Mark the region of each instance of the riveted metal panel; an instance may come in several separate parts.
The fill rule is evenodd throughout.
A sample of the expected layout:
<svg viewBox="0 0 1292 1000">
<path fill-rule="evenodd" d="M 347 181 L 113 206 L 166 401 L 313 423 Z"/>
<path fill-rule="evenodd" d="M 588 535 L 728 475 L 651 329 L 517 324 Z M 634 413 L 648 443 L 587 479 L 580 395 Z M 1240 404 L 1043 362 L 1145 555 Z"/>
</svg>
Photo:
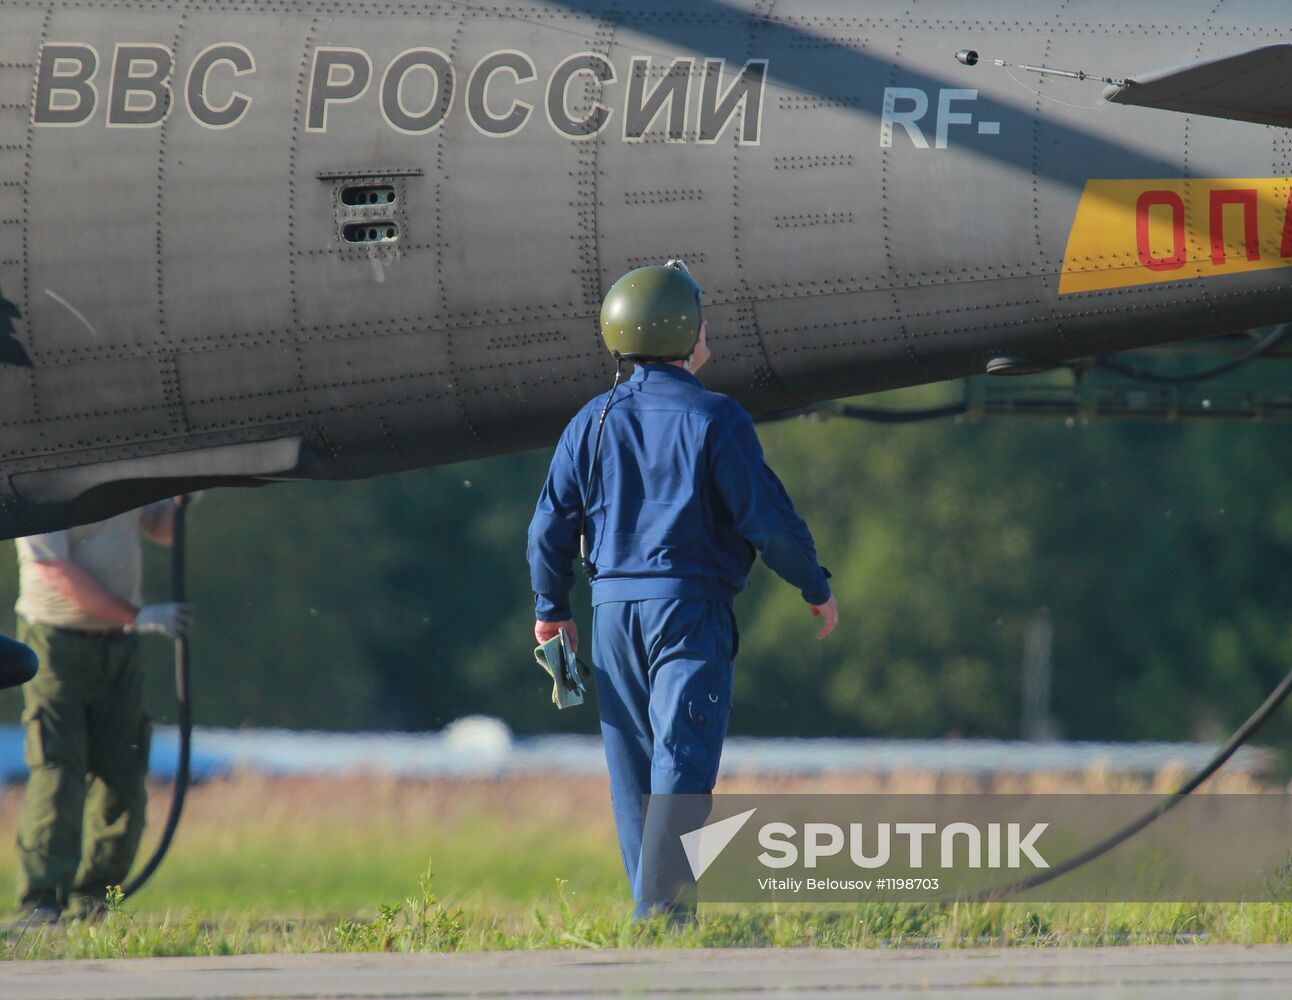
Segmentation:
<svg viewBox="0 0 1292 1000">
<path fill-rule="evenodd" d="M 299 383 L 299 372 L 294 347 L 289 344 L 254 347 L 243 346 L 235 352 L 210 351 L 181 354 L 175 360 L 184 395 L 183 408 L 189 426 L 198 432 L 304 421 L 306 414 L 305 395 Z"/>
<path fill-rule="evenodd" d="M 1061 271 L 1078 206 L 1090 179 L 1167 178 L 1183 176 L 1187 167 L 1188 121 L 1181 116 L 1160 116 L 1150 123 L 1102 101 L 1102 84 L 1089 81 L 1041 79 L 1034 74 L 1013 74 L 1044 95 L 1035 98 L 1036 136 L 1034 164 L 1037 180 L 1035 212 L 1049 273 Z M 1103 32 L 1090 31 L 1091 17 L 1084 7 L 1061 20 L 1054 29 L 1047 62 L 1076 69 L 1105 67 L 1112 40 Z M 1149 61 L 1169 59 L 1181 44 L 1179 32 L 1126 24 L 1120 29 L 1135 39 L 1136 56 Z M 1110 253 L 1090 262 L 1090 266 L 1115 268 L 1126 264 Z M 1062 325 L 1066 338 L 1081 338 L 1083 323 Z M 1145 128 L 1150 126 L 1161 141 L 1146 145 L 1141 139 Z M 1098 72 L 1115 72 L 1111 67 Z"/>
<path fill-rule="evenodd" d="M 35 373 L 35 407 L 41 418 L 43 447 L 38 450 L 46 453 L 96 447 L 120 446 L 142 438 L 166 436 L 171 426 L 165 403 L 169 376 L 153 357 L 139 357 L 100 361 L 71 361 L 55 366 L 40 367 Z"/>
<path fill-rule="evenodd" d="M 579 352 L 575 341 L 585 339 L 570 331 L 570 324 L 530 321 L 497 326 L 487 325 L 472 333 L 481 350 L 455 363 L 455 384 L 460 405 L 473 435 L 482 442 L 504 443 L 518 431 L 510 415 L 520 410 L 545 416 L 558 414 L 563 422 L 588 399 L 610 386 L 610 359 L 600 352 L 590 363 L 574 364 L 569 360 Z M 466 333 L 453 336 L 456 344 Z"/>
<path fill-rule="evenodd" d="M 281 15 L 203 13 L 189 15 L 176 50 L 178 107 L 165 124 L 161 157 L 148 179 L 156 188 L 159 224 L 156 238 L 162 270 L 163 316 L 169 345 L 232 343 L 291 327 L 292 259 L 289 239 L 292 183 L 290 152 L 298 95 L 299 62 L 310 23 L 308 19 Z M 200 51 L 224 41 L 245 45 L 254 58 L 255 71 L 238 77 L 226 63 L 210 74 L 210 101 L 217 107 L 240 93 L 252 103 L 235 127 L 219 129 L 202 126 L 189 110 L 187 95 L 188 74 Z"/>
<path fill-rule="evenodd" d="M 901 318 L 907 346 L 922 369 L 936 371 L 954 370 L 976 374 L 982 372 L 989 356 L 1009 353 L 1034 354 L 1045 359 L 1062 356 L 1057 348 L 1056 325 L 1048 309 L 1050 296 L 1045 277 L 1000 277 L 992 280 L 930 286 L 895 290 L 894 299 Z"/>
<path fill-rule="evenodd" d="M 52 363 L 73 358 L 85 350 L 154 348 L 163 330 L 158 290 L 156 177 L 161 128 L 106 128 L 104 121 L 109 92 L 107 84 L 114 46 L 123 41 L 173 46 L 183 17 L 177 12 L 60 9 L 53 12 L 46 35 L 53 40 L 71 39 L 96 46 L 99 54 L 99 100 L 93 119 L 82 127 L 33 129 L 32 157 L 40 166 L 30 178 L 31 340 L 33 355 Z"/>
<path fill-rule="evenodd" d="M 35 392 L 34 381 L 29 368 L 11 365 L 0 365 L 0 455 L 7 456 L 29 444 L 40 418 L 35 408 Z"/>
<path fill-rule="evenodd" d="M 5 32 L 0 33 L 0 65 L 27 71 L 29 86 L 34 69 L 36 56 L 41 43 L 46 14 L 43 6 L 22 7 L 6 6 L 4 13 Z M 20 99 L 26 104 L 29 93 Z"/>
<path fill-rule="evenodd" d="M 464 443 L 472 438 L 464 420 L 448 358 L 447 338 L 441 333 L 420 329 L 312 343 L 302 347 L 302 378 L 312 386 L 311 399 L 319 426 L 338 470 L 347 475 L 368 475 L 394 463 L 431 464 L 467 456 L 469 450 Z"/>
<path fill-rule="evenodd" d="M 1143 3 L 1136 0 L 1081 0 L 1080 4 L 1068 5 L 1072 24 L 1079 29 L 1117 35 L 1127 31 L 1135 32 L 1136 36 L 1152 32 L 1164 37 L 1187 38 L 1200 27 L 1205 26 L 1216 10 L 1229 0 L 1182 0 L 1168 4 Z"/>
<path fill-rule="evenodd" d="M 42 420 L 55 423 L 73 417 L 95 418 L 110 415 L 138 415 L 163 404 L 165 392 L 156 360 L 149 356 L 89 362 L 79 362 L 42 368 L 36 372 L 37 404 Z"/>
<path fill-rule="evenodd" d="M 30 152 L 30 106 L 37 58 L 47 17 L 42 9 L 5 11 L 4 30 L 0 32 L 0 365 L 24 366 L 30 363 L 27 313 L 29 308 L 28 269 L 28 240 L 31 223 L 28 194 L 32 164 Z M 28 399 L 22 384 L 27 376 L 10 378 L 17 399 Z"/>
<path fill-rule="evenodd" d="M 543 105 L 549 76 L 563 59 L 588 48 L 596 35 L 595 19 L 565 15 L 558 24 L 527 19 L 536 9 L 521 5 L 502 18 L 466 16 L 451 48 L 459 76 L 459 111 L 445 125 L 441 160 L 436 164 L 435 215 L 424 224 L 446 251 L 437 261 L 446 315 L 450 322 L 486 318 L 500 311 L 533 309 L 554 316 L 588 315 L 590 306 L 583 268 L 588 237 L 578 213 L 588 197 L 581 172 L 588 169 L 581 148 L 588 143 L 563 137 L 548 123 Z M 524 126 L 505 139 L 483 135 L 463 113 L 472 70 L 487 55 L 502 50 L 520 50 L 533 59 L 536 80 L 514 84 L 509 73 L 500 73 L 491 91 L 490 104 L 502 114 L 514 99 L 533 105 Z M 617 84 L 607 84 L 607 103 L 611 103 Z"/>
<path fill-rule="evenodd" d="M 1216 5 L 1208 17 L 1208 28 L 1218 34 L 1223 32 L 1228 41 L 1230 51 L 1245 47 L 1238 43 L 1238 36 L 1247 35 L 1257 44 L 1265 44 L 1274 40 L 1287 40 L 1292 34 L 1292 27 L 1289 23 L 1288 10 L 1280 3 L 1269 0 L 1225 0 L 1224 4 Z"/>
<path fill-rule="evenodd" d="M 778 377 L 797 398 L 805 401 L 880 388 L 894 377 L 893 367 L 906 368 L 911 361 L 900 348 L 902 341 L 901 318 L 887 289 L 867 292 L 845 292 L 823 299 L 773 299 L 757 302 L 756 309 L 769 360 Z"/>
<path fill-rule="evenodd" d="M 0 108 L 13 109 L 26 109 L 30 107 L 34 69 L 34 64 L 30 62 L 7 62 L 0 58 Z"/>
<path fill-rule="evenodd" d="M 602 292 L 629 268 L 681 256 L 692 268 L 710 303 L 746 296 L 738 276 L 739 255 L 736 217 L 737 179 L 733 171 L 734 133 L 728 130 L 717 144 L 698 143 L 698 110 L 707 54 L 728 53 L 733 56 L 725 68 L 728 78 L 740 69 L 746 46 L 738 53 L 732 51 L 733 18 L 713 19 L 696 14 L 683 20 L 687 30 L 659 39 L 657 19 L 666 15 L 642 10 L 631 13 L 617 26 L 613 59 L 627 82 L 634 57 L 651 59 L 653 83 L 676 58 L 695 60 L 689 78 L 685 141 L 668 141 L 663 117 L 637 141 L 622 141 L 624 121 L 617 120 L 599 145 L 596 181 Z M 620 109 L 627 91 L 621 90 Z"/>
<path fill-rule="evenodd" d="M 5 294 L 24 306 L 23 276 L 25 272 L 27 237 L 27 217 L 25 192 L 26 182 L 26 160 L 24 147 L 17 144 L 11 152 L 0 151 L 0 267 L 15 266 L 18 280 L 8 286 L 0 285 L 0 294 Z"/>
<path fill-rule="evenodd" d="M 1011 44 L 1015 32 L 1042 31 L 1054 18 L 1073 6 L 1072 0 L 998 0 L 983 4 L 966 4 L 957 0 L 920 0 L 918 8 L 908 12 L 906 17 L 901 18 L 903 28 L 914 36 L 922 33 L 965 29 L 1002 32 L 993 49 L 983 49 L 983 54 L 996 55 L 1006 54 L 995 50 L 1002 45 Z"/>
<path fill-rule="evenodd" d="M 429 325 L 444 311 L 435 272 L 437 206 L 434 162 L 437 136 L 400 134 L 384 119 L 381 106 L 382 81 L 386 68 L 399 53 L 411 47 L 440 48 L 452 39 L 456 17 L 407 17 L 392 31 L 392 21 L 353 16 L 319 19 L 309 34 L 298 72 L 304 84 L 293 89 L 307 94 L 317 54 L 331 48 L 360 51 L 370 63 L 370 82 L 359 99 L 328 106 L 325 131 L 310 131 L 303 97 L 292 122 L 291 157 L 293 169 L 291 240 L 293 307 L 305 339 L 340 325 L 409 316 Z M 423 172 L 400 181 L 401 203 L 388 219 L 400 227 L 399 240 L 388 247 L 360 248 L 344 243 L 337 225 L 337 183 L 316 178 L 321 172 L 380 178 L 383 171 L 398 169 Z M 415 104 L 427 80 L 419 78 L 405 94 Z"/>
<path fill-rule="evenodd" d="M 1032 109 L 1027 101 L 987 87 L 991 77 L 961 75 L 953 56 L 958 44 L 952 36 L 941 34 L 915 41 L 903 38 L 894 44 L 889 86 L 919 91 L 927 102 L 927 113 L 915 123 L 916 137 L 897 124 L 891 129 L 891 146 L 884 150 L 882 177 L 877 195 L 885 205 L 883 236 L 893 284 L 902 286 L 1029 272 L 1038 265 L 1031 184 L 1027 169 L 1033 142 Z M 1044 46 L 1044 33 L 1026 30 L 1012 35 L 1011 44 Z"/>
<path fill-rule="evenodd" d="M 302 350 L 301 380 L 312 387 L 312 399 L 322 414 L 337 413 L 348 409 L 378 406 L 391 399 L 416 395 L 423 403 L 427 424 L 441 424 L 459 419 L 453 400 L 454 385 L 447 351 L 442 338 L 422 329 L 364 337 L 313 343 Z"/>
<path fill-rule="evenodd" d="M 759 146 L 738 150 L 739 219 L 742 271 L 747 283 L 765 296 L 877 286 L 886 274 L 883 238 L 883 201 L 879 188 L 882 157 L 875 114 L 881 104 L 887 64 L 892 54 L 893 39 L 862 29 L 828 33 L 776 21 L 755 32 L 753 49 L 775 70 L 769 82 Z"/>
</svg>

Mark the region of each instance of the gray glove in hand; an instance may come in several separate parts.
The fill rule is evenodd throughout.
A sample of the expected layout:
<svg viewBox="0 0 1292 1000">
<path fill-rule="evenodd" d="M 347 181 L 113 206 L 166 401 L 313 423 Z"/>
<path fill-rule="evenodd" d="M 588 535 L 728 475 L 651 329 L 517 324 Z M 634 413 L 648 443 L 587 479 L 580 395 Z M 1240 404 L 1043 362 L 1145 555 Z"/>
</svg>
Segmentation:
<svg viewBox="0 0 1292 1000">
<path fill-rule="evenodd" d="M 184 638 L 190 629 L 193 621 L 193 610 L 191 605 L 183 603 L 165 603 L 144 606 L 138 613 L 131 630 L 139 634 L 160 634 L 172 639 Z"/>
</svg>

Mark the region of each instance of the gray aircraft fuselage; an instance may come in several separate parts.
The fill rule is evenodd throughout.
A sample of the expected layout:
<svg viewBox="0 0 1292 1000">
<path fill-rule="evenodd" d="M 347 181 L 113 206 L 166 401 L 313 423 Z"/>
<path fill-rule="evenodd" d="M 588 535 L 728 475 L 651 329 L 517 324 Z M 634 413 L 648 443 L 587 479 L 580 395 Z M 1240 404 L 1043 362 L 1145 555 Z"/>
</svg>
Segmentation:
<svg viewBox="0 0 1292 1000">
<path fill-rule="evenodd" d="M 757 412 L 974 373 L 1002 354 L 1046 362 L 1290 320 L 1292 138 L 1281 128 L 1101 102 L 1102 84 L 957 63 L 956 50 L 1120 75 L 1290 40 L 1284 5 L 1034 0 L 668 2 L 627 4 L 590 0 L 495 6 L 481 2 L 77 3 L 0 0 L 0 538 L 56 529 L 193 487 L 299 478 L 355 478 L 549 444 L 576 407 L 607 386 L 611 369 L 596 323 L 602 293 L 627 268 L 681 256 L 702 284 L 715 360 L 704 379 Z"/>
</svg>

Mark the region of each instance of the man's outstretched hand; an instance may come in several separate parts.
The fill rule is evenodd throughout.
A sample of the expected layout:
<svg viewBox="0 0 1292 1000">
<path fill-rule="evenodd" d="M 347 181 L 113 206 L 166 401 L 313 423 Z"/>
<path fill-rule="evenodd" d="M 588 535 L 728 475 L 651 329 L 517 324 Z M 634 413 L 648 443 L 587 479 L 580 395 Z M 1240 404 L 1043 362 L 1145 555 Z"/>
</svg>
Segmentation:
<svg viewBox="0 0 1292 1000">
<path fill-rule="evenodd" d="M 836 597 L 832 594 L 828 601 L 821 605 L 813 605 L 811 608 L 813 616 L 822 618 L 824 622 L 822 629 L 818 633 L 817 638 L 822 639 L 831 633 L 836 627 L 838 623 L 838 607 Z"/>
<path fill-rule="evenodd" d="M 560 630 L 564 629 L 568 636 L 572 653 L 577 651 L 579 642 L 577 628 L 573 620 L 568 620 L 559 622 L 550 622 L 536 621 L 534 629 L 534 635 L 536 642 L 539 646 L 557 636 Z"/>
</svg>

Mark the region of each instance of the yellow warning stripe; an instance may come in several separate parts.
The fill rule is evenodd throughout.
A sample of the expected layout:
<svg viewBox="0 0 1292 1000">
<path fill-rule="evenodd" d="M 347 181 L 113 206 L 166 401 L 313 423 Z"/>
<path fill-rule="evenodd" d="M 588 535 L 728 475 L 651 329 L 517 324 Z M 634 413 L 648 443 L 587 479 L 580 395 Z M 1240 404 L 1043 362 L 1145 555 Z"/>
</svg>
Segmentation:
<svg viewBox="0 0 1292 1000">
<path fill-rule="evenodd" d="M 1088 180 L 1079 203 L 1064 256 L 1059 295 L 1292 267 L 1292 178 L 1222 179 Z"/>
</svg>

